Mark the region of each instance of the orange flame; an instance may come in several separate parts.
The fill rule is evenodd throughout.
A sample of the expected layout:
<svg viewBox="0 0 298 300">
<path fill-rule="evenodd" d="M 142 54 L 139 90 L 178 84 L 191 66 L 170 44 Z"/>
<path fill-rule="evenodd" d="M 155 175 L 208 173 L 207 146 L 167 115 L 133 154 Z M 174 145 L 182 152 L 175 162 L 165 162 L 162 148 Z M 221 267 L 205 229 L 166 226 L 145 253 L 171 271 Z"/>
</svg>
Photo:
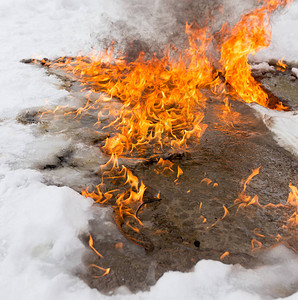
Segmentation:
<svg viewBox="0 0 298 300">
<path fill-rule="evenodd" d="M 254 177 L 259 174 L 259 169 L 260 171 L 261 166 L 256 169 L 252 170 L 252 172 L 246 180 L 243 185 L 243 189 L 242 190 L 240 194 L 239 192 L 238 198 L 234 201 L 235 205 L 238 205 L 238 210 L 237 208 L 236 215 L 240 208 L 244 208 L 251 205 L 257 205 L 259 206 L 258 196 L 256 194 L 251 200 L 251 196 L 246 195 L 245 190 L 246 192 L 247 185 L 249 184 L 253 177 Z"/>
<path fill-rule="evenodd" d="M 252 251 L 258 250 L 262 248 L 262 243 L 259 241 L 255 239 L 252 239 L 251 243 L 252 249 Z"/>
<path fill-rule="evenodd" d="M 229 256 L 229 252 L 227 251 L 225 252 L 220 256 L 220 260 L 222 261 L 225 257 Z"/>
<path fill-rule="evenodd" d="M 164 173 L 168 171 L 173 172 L 175 171 L 172 168 L 174 164 L 174 163 L 170 162 L 172 161 L 162 159 L 161 157 L 157 162 L 156 167 L 154 170 L 157 174 L 162 173 Z"/>
<path fill-rule="evenodd" d="M 94 247 L 93 244 L 93 239 L 91 235 L 90 234 L 89 242 L 89 246 L 100 258 L 104 258 L 103 257 Z"/>
<path fill-rule="evenodd" d="M 193 25 L 186 24 L 189 46 L 178 55 L 169 48 L 162 59 L 154 57 L 146 61 L 144 53 L 140 53 L 139 57 L 136 61 L 129 63 L 115 54 L 112 47 L 104 52 L 73 58 L 61 58 L 53 62 L 43 59 L 40 63 L 49 67 L 62 69 L 81 82 L 83 88 L 92 92 L 103 92 L 95 101 L 88 96 L 84 106 L 64 114 L 80 118 L 90 109 L 98 112 L 97 126 L 112 132 L 101 148 L 103 152 L 110 156 L 110 159 L 102 168 L 102 182 L 90 193 L 87 188 L 82 191 L 83 196 L 92 198 L 99 203 L 112 205 L 121 223 L 139 233 L 135 224 L 143 225 L 134 212 L 143 201 L 146 185 L 124 166 L 120 168 L 118 160 L 119 156 L 129 156 L 133 153 L 142 157 L 148 153 L 158 154 L 166 150 L 179 152 L 188 150 L 191 142 L 198 143 L 207 126 L 202 123 L 206 101 L 203 90 L 207 88 L 225 103 L 222 121 L 232 126 L 237 114 L 232 114 L 227 93 L 238 96 L 247 103 L 254 102 L 268 107 L 268 96 L 252 76 L 248 60 L 249 55 L 269 46 L 271 38 L 271 28 L 269 22 L 269 15 L 279 7 L 287 5 L 292 0 L 264 0 L 262 6 L 247 14 L 229 32 L 226 24 L 220 32 L 226 35 L 220 47 L 221 56 L 220 63 L 222 70 L 215 70 L 212 61 L 206 53 L 214 41 L 207 29 L 195 29 Z M 245 194 L 247 185 L 259 172 L 260 167 L 253 171 L 244 183 L 242 191 L 234 202 L 240 209 L 253 205 L 260 206 L 258 196 L 250 197 Z M 100 109 L 100 103 L 111 101 L 113 97 L 119 99 L 122 105 L 118 111 L 108 112 L 114 120 L 105 127 L 100 120 L 104 114 Z M 289 226 L 297 226 L 297 188 L 290 184 L 291 191 L 287 205 L 295 207 L 296 211 L 288 221 Z M 168 171 L 173 172 L 173 162 L 160 158 L 154 171 L 159 174 Z M 103 182 L 106 179 L 119 178 L 125 183 L 119 189 L 107 190 Z M 229 210 L 223 205 L 224 215 L 207 229 L 211 228 L 229 214 Z M 40 115 L 50 112 L 54 114 L 69 106 L 58 106 L 52 111 L 45 111 Z M 253 250 L 261 247 L 262 243 L 254 239 L 251 241 Z M 93 246 L 93 240 L 90 235 L 89 247 L 100 257 L 103 257 Z M 183 173 L 182 169 L 178 166 L 176 183 Z M 110 270 L 91 265 L 105 272 L 102 276 L 108 274 Z M 209 185 L 213 182 L 205 177 L 202 181 Z M 283 62 L 279 60 L 278 65 L 283 68 L 287 68 Z M 207 219 L 201 215 L 202 222 L 206 223 Z M 221 257 L 221 260 L 230 253 L 226 252 Z M 284 109 L 281 103 L 275 108 Z M 255 230 L 255 236 L 263 237 Z M 220 73 L 224 75 L 224 80 L 220 79 Z M 215 182 L 212 187 L 218 187 Z M 199 208 L 201 213 L 202 202 Z M 129 221 L 124 219 L 130 217 Z"/>
<path fill-rule="evenodd" d="M 279 60 L 276 65 L 279 67 L 278 69 L 283 72 L 284 72 L 287 67 L 287 65 L 283 62 L 283 58 Z"/>
<path fill-rule="evenodd" d="M 201 183 L 205 182 L 208 186 L 209 185 L 212 183 L 212 180 L 208 178 L 205 178 L 201 180 Z"/>
<path fill-rule="evenodd" d="M 110 268 L 108 268 L 106 269 L 94 264 L 90 264 L 90 267 L 93 267 L 98 269 L 104 271 L 104 274 L 97 276 L 93 276 L 93 278 L 100 278 L 109 274 L 110 270 Z"/>
<path fill-rule="evenodd" d="M 289 186 L 291 190 L 291 191 L 289 194 L 287 202 L 288 205 L 294 207 L 295 211 L 292 215 L 288 220 L 288 226 L 291 230 L 292 227 L 295 231 L 298 224 L 298 191 L 297 187 L 296 187 L 290 183 Z"/>
<path fill-rule="evenodd" d="M 108 125 L 107 128 L 115 128 L 118 132 L 108 139 L 102 148 L 107 154 L 126 155 L 135 149 L 141 149 L 145 146 L 151 144 L 157 150 L 167 146 L 173 149 L 186 149 L 188 140 L 192 138 L 199 140 L 207 125 L 200 124 L 204 115 L 202 109 L 205 105 L 205 96 L 198 90 L 214 82 L 213 68 L 205 53 L 212 39 L 207 37 L 207 29 L 196 30 L 187 24 L 186 31 L 189 37 L 189 48 L 182 53 L 176 61 L 170 57 L 170 50 L 161 61 L 155 57 L 146 61 L 142 52 L 136 61 L 128 64 L 122 59 L 116 60 L 112 49 L 107 53 L 73 59 L 57 61 L 49 66 L 57 68 L 61 67 L 81 81 L 85 86 L 87 85 L 96 91 L 104 91 L 112 97 L 116 97 L 122 101 L 123 105 L 115 121 Z M 98 99 L 95 103 L 89 103 L 77 113 L 85 111 L 90 108 L 96 107 L 96 103 L 102 100 Z"/>
<path fill-rule="evenodd" d="M 245 102 L 249 103 L 254 102 L 264 106 L 268 106 L 268 95 L 254 79 L 251 75 L 251 71 L 248 62 L 248 55 L 252 54 L 253 55 L 261 49 L 269 46 L 271 39 L 271 29 L 269 21 L 270 14 L 280 6 L 284 6 L 291 2 L 291 0 L 265 0 L 263 6 L 243 16 L 241 20 L 231 31 L 231 36 L 223 44 L 221 48 L 221 62 L 224 67 L 226 82 L 232 86 L 236 94 L 240 96 Z"/>
<path fill-rule="evenodd" d="M 182 169 L 178 166 L 177 171 L 177 177 L 175 181 L 173 182 L 176 182 L 176 184 L 179 178 L 183 173 Z"/>
</svg>

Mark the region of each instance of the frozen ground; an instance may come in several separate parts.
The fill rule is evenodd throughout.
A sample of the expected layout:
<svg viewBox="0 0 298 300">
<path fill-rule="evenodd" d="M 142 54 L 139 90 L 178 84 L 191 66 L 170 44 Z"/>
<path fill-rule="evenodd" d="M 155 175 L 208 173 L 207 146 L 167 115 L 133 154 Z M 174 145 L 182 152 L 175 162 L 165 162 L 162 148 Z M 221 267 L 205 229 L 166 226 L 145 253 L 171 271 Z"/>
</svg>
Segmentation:
<svg viewBox="0 0 298 300">
<path fill-rule="evenodd" d="M 81 51 L 90 51 L 96 44 L 94 36 L 101 32 L 108 33 L 107 25 L 118 19 L 125 19 L 123 1 L 77 0 L 16 0 L 8 1 L 0 0 L 0 39 L 1 43 L 0 54 L 0 97 L 1 101 L 0 116 L 0 298 L 9 300 L 22 299 L 30 300 L 39 299 L 102 299 L 109 298 L 90 288 L 72 274 L 74 270 L 80 266 L 80 260 L 84 247 L 78 238 L 79 233 L 88 231 L 88 221 L 92 216 L 91 206 L 92 202 L 67 187 L 46 186 L 40 173 L 31 169 L 35 162 L 51 160 L 51 155 L 66 146 L 69 142 L 64 136 L 35 136 L 34 125 L 25 126 L 16 122 L 15 117 L 22 110 L 42 105 L 46 102 L 60 105 L 67 102 L 68 92 L 58 89 L 57 78 L 46 76 L 43 70 L 19 63 L 20 59 L 34 57 L 48 57 L 52 58 L 63 55 L 74 55 Z M 171 272 L 165 274 L 149 292 L 128 295 L 128 291 L 124 288 L 119 290 L 117 295 L 113 295 L 111 299 L 271 299 L 276 295 L 286 295 L 286 290 L 295 290 L 298 280 L 297 272 L 298 266 L 297 256 L 281 246 L 268 254 L 264 261 L 264 266 L 255 270 L 246 270 L 238 266 L 228 265 L 213 261 L 202 261 L 197 264 L 194 271 L 186 274 Z M 272 57 L 298 61 L 298 42 L 296 38 L 298 25 L 298 5 L 297 0 L 285 14 L 274 17 L 272 47 L 259 54 L 257 60 L 266 60 Z M 262 114 L 275 122 L 267 122 L 282 145 L 297 150 L 297 134 L 298 122 L 296 113 L 281 113 L 260 109 Z M 286 299 L 298 299 L 297 293 Z M 97 213 L 105 215 L 104 209 Z"/>
</svg>

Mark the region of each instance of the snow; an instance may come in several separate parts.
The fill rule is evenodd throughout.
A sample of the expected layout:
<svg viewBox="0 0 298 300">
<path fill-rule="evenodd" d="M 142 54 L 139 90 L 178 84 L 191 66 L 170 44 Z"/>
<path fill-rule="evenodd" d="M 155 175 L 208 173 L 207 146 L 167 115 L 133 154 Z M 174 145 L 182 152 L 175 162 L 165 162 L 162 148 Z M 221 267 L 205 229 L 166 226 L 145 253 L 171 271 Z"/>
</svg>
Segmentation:
<svg viewBox="0 0 298 300">
<path fill-rule="evenodd" d="M 292 68 L 291 70 L 295 75 L 298 79 L 298 68 Z"/>
<path fill-rule="evenodd" d="M 268 63 L 264 62 L 257 64 L 252 64 L 251 66 L 251 70 L 257 70 L 264 71 L 268 72 L 276 70 L 275 69 L 274 67 L 269 65 Z"/>
<path fill-rule="evenodd" d="M 278 144 L 286 149 L 296 156 L 298 156 L 298 115 L 297 111 L 291 112 L 293 111 L 274 111 L 258 105 L 252 105 L 259 114 L 263 120 L 266 126 L 274 133 L 274 137 Z"/>
<path fill-rule="evenodd" d="M 8 1 L 0 0 L 0 25 L 2 29 L 0 33 L 1 46 L 0 51 L 0 97 L 1 101 L 0 116 L 0 299 L 14 300 L 59 299 L 160 299 L 258 299 L 273 298 L 283 290 L 290 290 L 295 293 L 286 299 L 297 299 L 298 267 L 297 255 L 281 246 L 268 253 L 269 257 L 261 268 L 247 270 L 237 265 L 226 265 L 220 262 L 203 260 L 196 265 L 193 271 L 188 273 L 168 272 L 147 292 L 140 292 L 132 296 L 125 287 L 118 289 L 114 296 L 108 297 L 89 287 L 74 274 L 76 269 L 81 267 L 81 257 L 85 249 L 78 237 L 80 233 L 88 232 L 88 221 L 95 216 L 91 198 L 87 199 L 69 188 L 44 185 L 42 174 L 33 168 L 44 161 L 51 161 L 57 152 L 67 148 L 70 142 L 65 135 L 37 135 L 35 129 L 35 125 L 26 126 L 16 122 L 15 118 L 23 110 L 41 106 L 45 103 L 64 105 L 69 99 L 69 92 L 57 88 L 59 79 L 48 75 L 42 70 L 19 62 L 22 58 L 41 57 L 54 58 L 61 55 L 75 55 L 80 51 L 89 52 L 97 45 L 98 32 L 103 37 L 109 33 L 108 25 L 122 18 L 125 1 L 83 0 L 14 0 Z M 298 42 L 296 38 L 298 24 L 298 4 L 296 1 L 285 15 L 275 15 L 273 29 L 273 45 L 256 56 L 260 60 L 285 57 L 286 60 L 298 60 Z M 267 125 L 275 134 L 280 144 L 297 155 L 298 129 L 297 112 L 274 112 L 258 107 Z M 100 209 L 96 214 L 105 214 L 104 209 Z"/>
<path fill-rule="evenodd" d="M 271 43 L 269 47 L 257 53 L 252 59 L 260 62 L 267 61 L 273 58 L 278 60 L 283 59 L 286 61 L 297 61 L 298 45 L 297 35 L 298 21 L 298 2 L 294 0 L 293 3 L 281 11 L 279 11 L 271 17 L 272 31 L 272 38 Z"/>
</svg>

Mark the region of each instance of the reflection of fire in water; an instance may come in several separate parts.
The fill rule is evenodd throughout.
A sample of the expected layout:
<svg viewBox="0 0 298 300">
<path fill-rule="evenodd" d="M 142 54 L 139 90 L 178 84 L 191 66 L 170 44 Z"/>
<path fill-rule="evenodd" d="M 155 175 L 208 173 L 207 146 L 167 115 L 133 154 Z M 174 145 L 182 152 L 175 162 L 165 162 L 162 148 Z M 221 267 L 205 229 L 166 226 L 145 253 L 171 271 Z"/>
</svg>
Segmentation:
<svg viewBox="0 0 298 300">
<path fill-rule="evenodd" d="M 146 61 L 142 52 L 135 62 L 127 63 L 123 58 L 117 59 L 112 49 L 103 53 L 74 58 L 61 58 L 52 62 L 43 60 L 42 64 L 52 68 L 64 69 L 83 85 L 95 92 L 105 92 L 94 102 L 90 98 L 84 106 L 75 111 L 75 117 L 81 116 L 89 109 L 98 111 L 98 119 L 97 126 L 102 126 L 100 119 L 106 113 L 99 110 L 99 104 L 114 97 L 120 99 L 122 106 L 119 113 L 115 114 L 113 122 L 103 128 L 111 131 L 111 136 L 107 138 L 101 150 L 111 157 L 103 169 L 108 169 L 102 173 L 102 183 L 93 191 L 84 190 L 82 194 L 102 204 L 113 205 L 117 223 L 121 229 L 123 224 L 138 233 L 142 223 L 135 212 L 144 203 L 144 197 L 146 190 L 144 183 L 135 176 L 125 166 L 119 167 L 118 157 L 127 157 L 133 154 L 145 158 L 153 154 L 188 151 L 190 142 L 197 143 L 207 127 L 202 123 L 206 101 L 204 90 L 211 90 L 213 95 L 224 102 L 225 108 L 222 120 L 233 126 L 231 112 L 228 101 L 229 95 L 238 96 L 247 103 L 254 102 L 264 106 L 272 106 L 266 93 L 252 77 L 247 57 L 270 44 L 271 32 L 269 21 L 269 15 L 280 6 L 285 6 L 291 0 L 265 0 L 261 7 L 243 16 L 240 22 L 231 30 L 225 25 L 221 31 L 223 42 L 217 50 L 221 52 L 220 67 L 217 71 L 213 65 L 212 60 L 207 54 L 214 41 L 207 28 L 199 30 L 190 25 L 185 25 L 190 47 L 178 55 L 174 48 L 169 47 L 162 59 L 155 57 Z M 249 177 L 244 184 L 243 190 L 235 201 L 238 211 L 247 209 L 251 206 L 257 206 L 266 209 L 267 206 L 261 206 L 256 195 L 253 199 L 245 194 L 247 184 L 260 170 L 256 169 Z M 297 188 L 290 184 L 292 190 L 287 205 L 295 206 L 296 211 L 288 221 L 288 229 L 297 225 Z M 156 173 L 174 172 L 173 163 L 166 159 L 161 159 L 157 162 Z M 231 208 L 223 206 L 224 216 L 206 229 L 211 228 L 228 215 Z M 113 182 L 119 188 L 112 190 L 107 189 L 106 181 Z M 256 239 L 252 239 L 252 248 L 260 248 L 262 244 Z M 176 183 L 183 173 L 182 169 L 178 166 Z M 132 237 L 127 237 L 132 241 L 143 246 L 140 241 Z M 279 103 L 273 108 L 284 109 L 283 105 Z M 211 182 L 207 178 L 203 180 L 208 186 Z M 262 237 L 257 228 L 254 235 Z M 206 218 L 202 217 L 202 223 L 206 223 Z M 221 258 L 228 256 L 226 251 Z M 286 67 L 280 62 L 281 68 Z M 214 183 L 214 187 L 219 185 Z"/>
</svg>

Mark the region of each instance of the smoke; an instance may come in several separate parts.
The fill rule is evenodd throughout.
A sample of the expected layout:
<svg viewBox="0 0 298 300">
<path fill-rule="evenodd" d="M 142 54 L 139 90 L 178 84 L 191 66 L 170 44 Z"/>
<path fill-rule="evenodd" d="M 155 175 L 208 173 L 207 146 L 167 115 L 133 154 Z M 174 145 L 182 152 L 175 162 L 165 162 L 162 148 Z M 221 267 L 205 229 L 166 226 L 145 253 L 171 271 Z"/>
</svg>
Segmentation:
<svg viewBox="0 0 298 300">
<path fill-rule="evenodd" d="M 121 7 L 121 17 L 117 20 L 111 20 L 106 16 L 102 16 L 109 29 L 96 35 L 96 39 L 100 48 L 107 49 L 114 43 L 114 49 L 118 52 L 124 53 L 129 60 L 135 60 L 141 50 L 149 55 L 155 53 L 162 56 L 165 45 L 174 45 L 179 49 L 187 47 L 187 37 L 185 33 L 185 27 L 186 23 L 194 23 L 196 27 L 203 27 L 208 26 L 213 34 L 220 29 L 225 22 L 232 25 L 239 21 L 242 14 L 253 9 L 257 4 L 257 0 L 238 0 L 236 6 L 233 0 L 159 0 L 150 1 L 144 0 L 116 0 L 118 7 Z"/>
</svg>

